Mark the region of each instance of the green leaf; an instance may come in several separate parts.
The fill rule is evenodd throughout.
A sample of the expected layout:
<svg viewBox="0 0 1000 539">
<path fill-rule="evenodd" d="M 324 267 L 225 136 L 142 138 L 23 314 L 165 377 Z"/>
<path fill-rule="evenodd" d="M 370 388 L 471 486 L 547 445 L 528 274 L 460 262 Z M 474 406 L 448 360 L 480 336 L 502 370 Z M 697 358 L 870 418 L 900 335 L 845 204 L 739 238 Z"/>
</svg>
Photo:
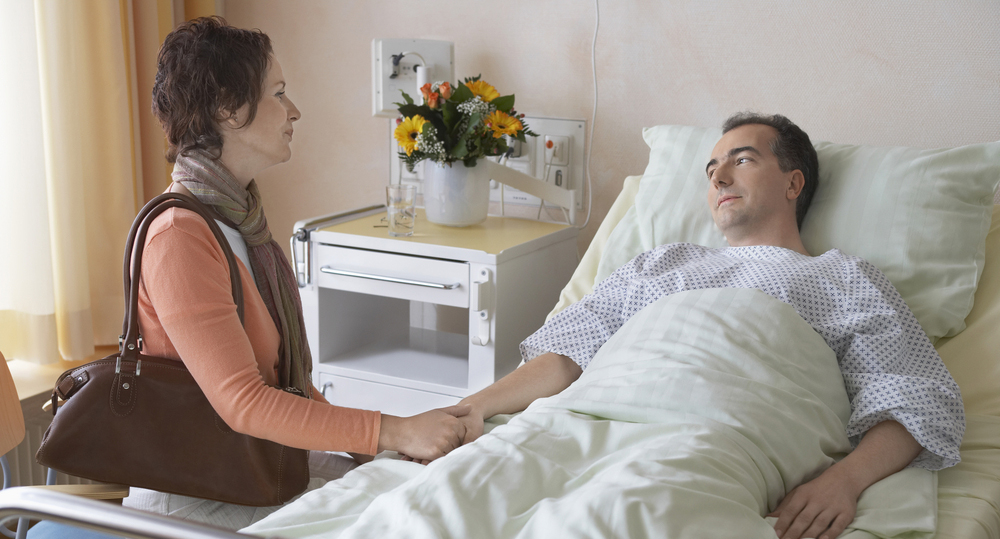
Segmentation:
<svg viewBox="0 0 1000 539">
<path fill-rule="evenodd" d="M 461 114 L 457 108 L 457 104 L 449 100 L 443 102 L 442 111 L 443 122 L 447 128 L 449 134 L 453 134 L 455 130 L 461 121 Z"/>
<path fill-rule="evenodd" d="M 446 144 L 446 149 L 450 138 L 447 128 L 439 114 L 434 114 L 424 117 L 435 127 L 438 139 L 442 140 Z"/>
<path fill-rule="evenodd" d="M 459 136 L 449 153 L 455 157 L 461 159 L 467 156 L 468 152 L 468 143 L 469 138 L 475 131 L 480 119 L 480 114 L 477 113 L 470 116 L 468 125 L 464 132 Z"/>
<path fill-rule="evenodd" d="M 514 105 L 515 98 L 514 94 L 510 94 L 512 95 L 503 96 L 495 98 L 491 103 L 493 105 L 499 110 L 505 113 L 509 114 Z"/>
<path fill-rule="evenodd" d="M 405 104 L 399 104 L 399 111 L 403 116 L 408 117 L 419 115 L 427 119 L 432 116 L 431 109 L 425 105 Z"/>
<path fill-rule="evenodd" d="M 477 158 L 475 157 L 470 157 L 463 159 L 463 165 L 470 168 L 475 166 L 476 164 Z"/>
<path fill-rule="evenodd" d="M 413 104 L 414 102 L 412 98 L 401 89 L 400 90 L 400 91 L 406 104 Z"/>
<path fill-rule="evenodd" d="M 448 101 L 456 102 L 455 104 L 462 103 L 474 97 L 474 95 L 468 87 L 463 84 L 456 87 Z"/>
</svg>

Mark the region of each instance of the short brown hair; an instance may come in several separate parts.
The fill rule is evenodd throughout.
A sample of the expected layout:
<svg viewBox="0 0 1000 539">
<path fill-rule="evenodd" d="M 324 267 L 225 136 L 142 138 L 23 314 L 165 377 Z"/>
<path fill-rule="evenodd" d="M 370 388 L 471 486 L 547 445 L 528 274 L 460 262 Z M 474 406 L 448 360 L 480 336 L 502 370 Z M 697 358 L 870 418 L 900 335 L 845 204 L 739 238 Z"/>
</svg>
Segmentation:
<svg viewBox="0 0 1000 539">
<path fill-rule="evenodd" d="M 175 162 L 177 156 L 194 149 L 206 150 L 217 158 L 221 155 L 223 140 L 217 124 L 223 111 L 234 112 L 245 105 L 249 105 L 249 115 L 240 127 L 247 125 L 254 120 L 272 54 L 272 45 L 269 37 L 259 30 L 248 30 L 231 27 L 222 17 L 214 16 L 194 19 L 179 26 L 167 36 L 158 54 L 157 71 L 152 94 L 152 112 L 159 120 L 165 132 L 169 145 L 166 157 L 169 162 Z"/>
<path fill-rule="evenodd" d="M 795 170 L 800 170 L 804 177 L 805 183 L 796 202 L 796 213 L 797 225 L 800 230 L 803 221 L 819 182 L 817 153 L 806 133 L 786 117 L 779 115 L 765 115 L 749 112 L 740 112 L 727 119 L 722 128 L 724 133 L 743 125 L 753 124 L 770 126 L 776 130 L 778 135 L 770 144 L 771 151 L 777 158 L 780 170 L 785 173 Z"/>
</svg>

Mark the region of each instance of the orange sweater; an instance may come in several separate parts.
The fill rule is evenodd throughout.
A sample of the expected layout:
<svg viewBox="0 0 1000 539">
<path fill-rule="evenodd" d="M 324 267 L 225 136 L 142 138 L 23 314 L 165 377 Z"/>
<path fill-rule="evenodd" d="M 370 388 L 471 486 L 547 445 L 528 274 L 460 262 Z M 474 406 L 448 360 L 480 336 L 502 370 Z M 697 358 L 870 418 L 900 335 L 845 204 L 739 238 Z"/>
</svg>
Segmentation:
<svg viewBox="0 0 1000 539">
<path fill-rule="evenodd" d="M 249 272 L 237 257 L 245 302 L 245 328 L 240 323 L 232 296 L 228 267 L 222 249 L 202 217 L 187 210 L 171 207 L 150 224 L 143 255 L 139 297 L 139 323 L 146 354 L 182 360 L 222 419 L 237 432 L 303 449 L 354 452 L 372 455 L 377 451 L 381 417 L 379 412 L 339 407 L 328 404 L 318 391 L 314 391 L 314 400 L 308 400 L 275 388 L 280 336 Z"/>
</svg>

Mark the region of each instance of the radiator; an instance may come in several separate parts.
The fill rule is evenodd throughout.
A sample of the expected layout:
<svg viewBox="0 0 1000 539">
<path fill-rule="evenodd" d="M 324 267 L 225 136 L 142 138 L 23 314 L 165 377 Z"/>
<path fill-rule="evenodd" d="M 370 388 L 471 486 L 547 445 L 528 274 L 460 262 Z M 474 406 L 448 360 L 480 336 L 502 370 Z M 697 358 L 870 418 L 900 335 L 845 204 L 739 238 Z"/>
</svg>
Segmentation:
<svg viewBox="0 0 1000 539">
<path fill-rule="evenodd" d="M 43 436 L 52 419 L 51 413 L 42 411 L 42 405 L 50 398 L 49 394 L 44 393 L 21 401 L 21 405 L 25 420 L 25 437 L 21 444 L 16 447 L 7 454 L 11 470 L 11 486 L 20 486 L 44 485 L 46 481 L 47 469 L 35 462 L 35 455 L 39 447 Z M 95 482 L 61 473 L 57 473 L 57 484 L 89 484 Z"/>
</svg>

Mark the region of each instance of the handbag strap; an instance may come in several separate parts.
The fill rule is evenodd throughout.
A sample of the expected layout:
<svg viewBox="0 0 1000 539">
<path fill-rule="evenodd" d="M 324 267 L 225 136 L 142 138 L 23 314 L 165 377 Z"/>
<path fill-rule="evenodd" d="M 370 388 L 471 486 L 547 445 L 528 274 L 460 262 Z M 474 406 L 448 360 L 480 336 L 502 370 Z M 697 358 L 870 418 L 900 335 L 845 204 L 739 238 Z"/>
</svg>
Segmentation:
<svg viewBox="0 0 1000 539">
<path fill-rule="evenodd" d="M 150 200 L 139 212 L 134 220 L 128 236 L 123 262 L 124 288 L 126 300 L 122 334 L 120 338 L 120 359 L 136 359 L 141 347 L 141 338 L 138 325 L 138 295 L 142 256 L 149 225 L 160 214 L 170 208 L 178 207 L 192 211 L 204 218 L 224 253 L 229 269 L 233 298 L 241 324 L 244 324 L 244 305 L 241 279 L 232 249 L 208 208 L 192 197 L 176 193 L 164 193 Z"/>
</svg>

